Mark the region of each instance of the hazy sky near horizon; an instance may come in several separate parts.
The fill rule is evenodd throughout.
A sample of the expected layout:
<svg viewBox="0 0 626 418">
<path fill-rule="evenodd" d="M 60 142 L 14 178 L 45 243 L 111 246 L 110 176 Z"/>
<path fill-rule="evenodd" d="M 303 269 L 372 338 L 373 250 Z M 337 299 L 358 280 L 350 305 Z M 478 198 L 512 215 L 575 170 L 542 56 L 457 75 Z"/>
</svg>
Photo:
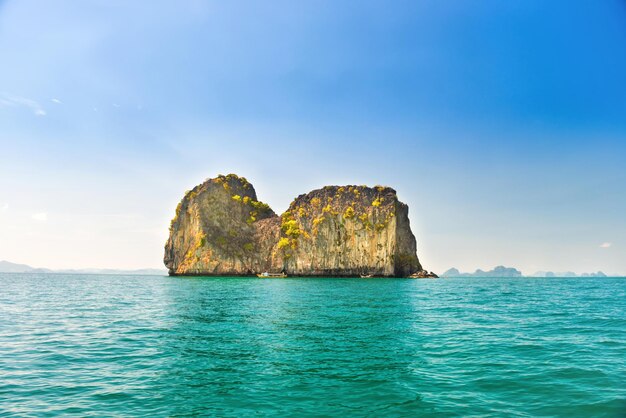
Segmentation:
<svg viewBox="0 0 626 418">
<path fill-rule="evenodd" d="M 626 272 L 626 1 L 512 1 L 244 1 L 0 1 L 0 259 L 52 268 L 160 268 L 169 222 L 184 191 L 212 176 L 234 172 L 249 178 L 261 199 L 281 213 L 295 196 L 326 184 L 383 184 L 393 186 L 408 205 L 420 259 L 426 268 L 439 272 L 454 266 L 464 271 L 504 264 L 532 273 L 538 270 Z"/>
</svg>

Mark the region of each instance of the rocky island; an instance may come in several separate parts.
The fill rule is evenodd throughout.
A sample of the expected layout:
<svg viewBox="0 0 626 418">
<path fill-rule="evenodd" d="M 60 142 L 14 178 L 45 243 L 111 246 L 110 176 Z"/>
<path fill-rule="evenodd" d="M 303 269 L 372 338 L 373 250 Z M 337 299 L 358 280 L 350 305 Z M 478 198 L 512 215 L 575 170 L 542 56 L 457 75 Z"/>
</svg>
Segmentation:
<svg viewBox="0 0 626 418">
<path fill-rule="evenodd" d="M 205 275 L 234 276 L 251 275 L 262 272 L 282 272 L 296 276 L 350 276 L 369 275 L 379 277 L 431 277 L 435 275 L 423 270 L 416 253 L 416 240 L 410 228 L 407 205 L 399 201 L 393 188 L 379 186 L 329 186 L 298 196 L 280 217 L 266 204 L 258 200 L 255 190 L 245 178 L 230 174 L 207 180 L 186 193 L 176 210 L 176 214 L 170 225 L 170 234 L 165 247 L 164 262 L 171 275 Z"/>
</svg>

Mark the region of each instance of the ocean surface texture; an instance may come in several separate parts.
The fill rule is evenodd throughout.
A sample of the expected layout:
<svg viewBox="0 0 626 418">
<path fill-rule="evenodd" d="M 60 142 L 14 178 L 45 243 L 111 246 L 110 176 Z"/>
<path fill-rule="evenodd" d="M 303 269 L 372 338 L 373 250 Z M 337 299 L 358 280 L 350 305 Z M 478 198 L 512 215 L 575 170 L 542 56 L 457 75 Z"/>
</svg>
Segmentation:
<svg viewBox="0 0 626 418">
<path fill-rule="evenodd" d="M 0 274 L 0 416 L 231 416 L 236 417 L 255 416 L 502 416 L 623 417 L 626 412 L 626 279 L 482 279 L 476 278 L 425 280 L 379 279 L 323 279 L 177 278 L 150 276 L 49 275 Z"/>
</svg>

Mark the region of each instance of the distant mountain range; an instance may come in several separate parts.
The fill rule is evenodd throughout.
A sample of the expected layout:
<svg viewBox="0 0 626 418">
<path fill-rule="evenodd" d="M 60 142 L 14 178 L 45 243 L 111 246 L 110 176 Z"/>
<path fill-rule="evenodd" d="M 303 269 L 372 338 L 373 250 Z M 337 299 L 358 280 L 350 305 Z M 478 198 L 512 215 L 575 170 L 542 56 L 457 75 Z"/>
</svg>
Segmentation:
<svg viewBox="0 0 626 418">
<path fill-rule="evenodd" d="M 485 271 L 478 269 L 472 273 L 461 273 L 457 268 L 452 268 L 441 274 L 441 277 L 522 277 L 523 273 L 515 268 L 500 266 L 498 266 L 491 270 Z M 593 273 L 587 273 L 577 274 L 573 272 L 560 272 L 540 271 L 526 277 L 607 277 L 607 275 L 600 271 Z"/>
<path fill-rule="evenodd" d="M 530 277 L 607 277 L 607 275 L 601 271 L 588 273 L 577 274 L 573 272 L 558 272 L 544 271 L 540 271 L 535 273 Z"/>
<path fill-rule="evenodd" d="M 55 273 L 78 274 L 116 274 L 120 275 L 124 274 L 145 275 L 166 275 L 169 273 L 164 269 L 152 269 L 148 268 L 144 269 L 129 270 L 115 269 L 66 269 L 56 270 L 44 268 L 35 268 L 25 264 L 19 264 L 6 261 L 0 261 L 0 273 Z M 479 269 L 472 273 L 466 272 L 461 272 L 455 268 L 450 269 L 440 275 L 442 277 L 523 277 L 522 272 L 515 268 L 502 266 L 498 266 L 493 269 L 486 271 Z M 608 277 L 602 271 L 578 274 L 573 272 L 562 272 L 540 271 L 525 277 Z"/>
<path fill-rule="evenodd" d="M 6 261 L 0 261 L 0 272 L 7 273 L 56 273 L 79 274 L 123 274 L 146 275 L 167 275 L 167 271 L 164 269 L 140 269 L 132 270 L 110 269 L 69 269 L 55 270 L 44 268 L 35 268 L 25 264 L 19 264 Z"/>
<path fill-rule="evenodd" d="M 510 268 L 502 266 L 498 266 L 493 269 L 488 271 L 484 271 L 478 268 L 474 273 L 461 273 L 457 268 L 452 268 L 441 274 L 441 277 L 522 277 L 522 272 L 514 268 Z"/>
</svg>

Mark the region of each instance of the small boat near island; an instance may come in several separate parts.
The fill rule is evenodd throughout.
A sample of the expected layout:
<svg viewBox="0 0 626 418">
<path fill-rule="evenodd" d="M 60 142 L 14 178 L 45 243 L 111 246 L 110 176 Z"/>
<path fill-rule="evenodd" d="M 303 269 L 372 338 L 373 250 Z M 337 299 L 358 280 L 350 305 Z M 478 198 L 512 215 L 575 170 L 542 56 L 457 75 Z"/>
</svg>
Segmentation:
<svg viewBox="0 0 626 418">
<path fill-rule="evenodd" d="M 361 274 L 360 277 L 363 278 L 372 278 L 373 276 L 373 274 Z"/>
<path fill-rule="evenodd" d="M 420 279 L 427 278 L 439 278 L 439 276 L 431 271 L 432 272 L 429 272 L 425 270 L 421 270 L 408 276 L 408 278 L 416 278 Z"/>
<path fill-rule="evenodd" d="M 287 276 L 284 272 L 278 273 L 274 273 L 264 272 L 256 275 L 258 276 L 256 277 L 263 278 L 286 278 Z"/>
</svg>

